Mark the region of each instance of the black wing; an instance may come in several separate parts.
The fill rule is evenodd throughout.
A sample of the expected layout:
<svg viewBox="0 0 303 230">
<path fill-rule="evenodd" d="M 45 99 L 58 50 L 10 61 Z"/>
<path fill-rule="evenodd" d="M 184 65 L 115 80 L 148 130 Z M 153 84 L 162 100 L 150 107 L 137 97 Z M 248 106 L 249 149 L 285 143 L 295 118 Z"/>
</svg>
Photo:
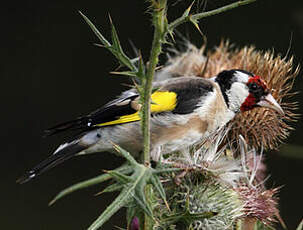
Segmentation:
<svg viewBox="0 0 303 230">
<path fill-rule="evenodd" d="M 94 125 L 106 122 L 111 121 L 121 116 L 137 112 L 132 106 L 131 102 L 139 96 L 135 90 L 129 90 L 124 92 L 116 99 L 108 103 L 97 110 L 93 112 L 88 115 L 66 122 L 59 124 L 46 130 L 45 131 L 45 135 L 48 136 L 63 132 L 69 130 L 80 130 L 81 132 L 96 128 L 94 126 Z"/>
<path fill-rule="evenodd" d="M 198 107 L 202 105 L 201 102 L 203 98 L 207 96 L 211 92 L 213 92 L 213 85 L 210 80 L 205 79 L 198 77 L 178 77 L 180 78 L 170 80 L 169 84 L 168 84 L 160 89 L 166 91 L 164 90 L 175 92 L 177 95 L 177 104 L 175 108 L 172 112 L 176 114 L 187 114 L 191 113 Z"/>
<path fill-rule="evenodd" d="M 121 93 L 121 96 L 105 105 L 87 116 L 81 117 L 74 120 L 63 123 L 46 130 L 46 135 L 51 135 L 68 130 L 80 130 L 81 132 L 96 128 L 98 124 L 109 122 L 115 120 L 124 115 L 128 115 L 136 113 L 138 108 L 134 108 L 134 101 L 140 96 L 134 89 Z M 171 79 L 164 81 L 154 83 L 154 88 L 158 88 L 158 91 L 173 92 L 177 95 L 176 105 L 174 109 L 166 112 L 171 112 L 177 114 L 187 114 L 192 112 L 202 103 L 200 103 L 203 97 L 213 90 L 213 84 L 208 80 L 196 77 L 180 77 L 176 79 Z"/>
</svg>

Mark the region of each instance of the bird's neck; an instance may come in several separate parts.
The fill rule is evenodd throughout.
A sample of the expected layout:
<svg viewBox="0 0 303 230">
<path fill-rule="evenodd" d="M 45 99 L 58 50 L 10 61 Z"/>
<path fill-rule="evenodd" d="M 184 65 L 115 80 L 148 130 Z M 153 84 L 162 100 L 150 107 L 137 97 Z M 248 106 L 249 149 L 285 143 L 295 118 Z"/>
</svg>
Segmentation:
<svg viewBox="0 0 303 230">
<path fill-rule="evenodd" d="M 215 82 L 218 84 L 223 97 L 226 105 L 228 109 L 235 113 L 238 113 L 240 110 L 241 105 L 243 104 L 245 100 L 249 93 L 245 88 L 244 85 L 238 82 L 224 82 L 218 81 L 220 82 Z"/>
<path fill-rule="evenodd" d="M 225 125 L 231 120 L 233 119 L 236 113 L 230 109 L 227 105 L 226 100 L 219 85 L 215 81 L 215 89 L 216 87 L 214 100 L 211 104 L 213 113 L 212 114 L 208 114 L 206 115 L 211 117 L 213 122 L 210 126 L 209 128 L 212 129 L 216 129 L 221 127 Z M 229 96 L 228 92 L 225 96 Z"/>
</svg>

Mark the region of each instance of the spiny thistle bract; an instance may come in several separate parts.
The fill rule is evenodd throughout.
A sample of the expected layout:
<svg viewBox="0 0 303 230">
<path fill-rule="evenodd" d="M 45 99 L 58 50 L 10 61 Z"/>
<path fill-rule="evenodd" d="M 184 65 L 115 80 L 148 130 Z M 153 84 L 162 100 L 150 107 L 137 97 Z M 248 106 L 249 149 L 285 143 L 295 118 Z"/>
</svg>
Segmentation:
<svg viewBox="0 0 303 230">
<path fill-rule="evenodd" d="M 163 161 L 164 165 L 170 165 L 183 168 L 186 172 L 178 175 L 172 174 L 167 174 L 163 176 L 163 180 L 166 181 L 165 186 L 169 204 L 171 208 L 171 213 L 163 207 L 158 208 L 159 210 L 157 217 L 162 226 L 158 229 L 168 229 L 173 226 L 177 229 L 194 229 L 198 230 L 203 229 L 227 229 L 232 226 L 239 218 L 243 216 L 242 210 L 244 204 L 237 193 L 234 189 L 241 178 L 244 179 L 245 175 L 241 165 L 241 161 L 232 159 L 225 155 L 225 148 L 219 150 L 219 145 L 227 133 L 226 129 L 218 131 L 217 135 L 212 136 L 210 143 L 200 146 L 196 149 L 195 147 L 181 153 L 177 156 L 173 155 Z"/>
<path fill-rule="evenodd" d="M 160 74 L 160 76 L 169 74 L 174 77 L 181 76 L 198 76 L 208 78 L 214 76 L 223 70 L 232 69 L 243 69 L 260 76 L 266 81 L 269 88 L 272 89 L 272 94 L 284 110 L 285 116 L 281 117 L 274 111 L 264 108 L 259 108 L 243 113 L 238 114 L 232 121 L 232 129 L 229 136 L 232 140 L 236 140 L 240 134 L 243 136 L 248 144 L 258 149 L 262 148 L 267 149 L 274 149 L 288 136 L 291 129 L 290 123 L 298 119 L 298 114 L 295 112 L 298 107 L 297 103 L 289 101 L 295 93 L 291 91 L 295 78 L 299 72 L 299 66 L 293 67 L 293 57 L 287 58 L 280 55 L 275 55 L 273 51 L 269 51 L 265 52 L 256 50 L 254 46 L 248 46 L 241 48 L 237 48 L 228 42 L 222 41 L 219 46 L 205 54 L 205 47 L 198 49 L 190 44 L 188 50 L 183 53 L 179 53 L 168 61 L 168 65 L 161 70 L 166 74 Z"/>
<path fill-rule="evenodd" d="M 159 226 L 156 225 L 154 229 L 210 230 L 215 229 L 237 229 L 239 221 L 244 227 L 248 219 L 258 221 L 270 227 L 276 220 L 276 216 L 279 216 L 276 194 L 278 189 L 265 190 L 264 180 L 259 181 L 264 172 L 264 165 L 262 165 L 262 155 L 258 154 L 254 148 L 250 148 L 245 142 L 244 138 L 239 137 L 240 156 L 233 158 L 227 146 L 220 146 L 222 141 L 228 133 L 226 129 L 220 131 L 215 135 L 211 137 L 205 148 L 204 144 L 197 149 L 193 148 L 181 153 L 177 156 L 171 156 L 163 161 L 164 165 L 170 165 L 174 167 L 179 167 L 185 169 L 184 173 L 177 175 L 173 173 L 162 175 L 162 179 L 168 199 L 168 203 L 171 209 L 169 212 L 161 202 L 156 207 L 154 211 Z"/>
</svg>

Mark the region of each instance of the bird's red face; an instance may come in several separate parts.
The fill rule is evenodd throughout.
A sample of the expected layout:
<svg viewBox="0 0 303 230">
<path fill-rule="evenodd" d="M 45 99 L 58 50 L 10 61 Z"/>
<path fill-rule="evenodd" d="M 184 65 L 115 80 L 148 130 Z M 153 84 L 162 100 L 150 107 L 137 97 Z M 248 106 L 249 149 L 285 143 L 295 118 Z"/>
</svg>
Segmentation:
<svg viewBox="0 0 303 230">
<path fill-rule="evenodd" d="M 283 115 L 285 114 L 280 106 L 270 93 L 270 91 L 267 86 L 265 82 L 261 77 L 247 71 L 239 69 L 233 69 L 231 70 L 226 70 L 219 73 L 214 79 L 215 82 L 219 84 L 222 94 L 225 100 L 226 104 L 230 110 L 236 113 L 240 110 L 242 112 L 248 111 L 256 107 L 266 107 L 274 110 Z"/>
<path fill-rule="evenodd" d="M 251 76 L 246 84 L 248 88 L 249 92 L 249 94 L 246 98 L 243 104 L 241 105 L 240 110 L 243 112 L 247 111 L 259 106 L 264 107 L 270 108 L 275 110 L 279 113 L 283 115 L 285 114 L 280 106 L 270 93 L 270 91 L 267 86 L 265 82 L 265 81 L 262 80 L 260 76 Z"/>
</svg>

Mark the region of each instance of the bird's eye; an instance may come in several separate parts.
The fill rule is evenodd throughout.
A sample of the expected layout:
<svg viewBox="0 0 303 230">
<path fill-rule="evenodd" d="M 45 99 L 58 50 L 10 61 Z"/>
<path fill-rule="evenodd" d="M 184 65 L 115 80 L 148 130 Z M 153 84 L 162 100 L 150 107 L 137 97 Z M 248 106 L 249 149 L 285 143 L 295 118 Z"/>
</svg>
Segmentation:
<svg viewBox="0 0 303 230">
<path fill-rule="evenodd" d="M 259 88 L 257 84 L 255 83 L 253 83 L 249 85 L 250 90 L 254 91 L 258 89 Z"/>
</svg>

